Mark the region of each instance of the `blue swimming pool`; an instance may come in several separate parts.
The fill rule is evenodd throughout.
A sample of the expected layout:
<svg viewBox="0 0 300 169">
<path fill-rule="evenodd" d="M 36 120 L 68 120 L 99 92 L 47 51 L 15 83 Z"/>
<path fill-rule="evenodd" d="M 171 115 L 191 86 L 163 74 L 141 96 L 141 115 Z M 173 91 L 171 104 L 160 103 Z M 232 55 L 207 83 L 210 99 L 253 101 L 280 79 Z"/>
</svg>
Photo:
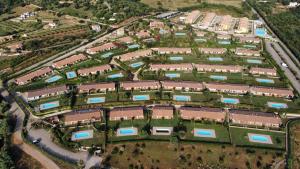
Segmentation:
<svg viewBox="0 0 300 169">
<path fill-rule="evenodd" d="M 183 57 L 181 56 L 173 56 L 168 58 L 170 59 L 168 60 L 175 61 L 179 61 L 183 60 Z"/>
<path fill-rule="evenodd" d="M 175 35 L 178 36 L 185 36 L 187 34 L 183 32 L 176 32 Z"/>
<path fill-rule="evenodd" d="M 207 42 L 207 39 L 201 38 L 195 38 L 195 40 L 194 38 L 195 42 Z"/>
<path fill-rule="evenodd" d="M 62 77 L 58 75 L 54 75 L 56 76 L 53 76 L 47 79 L 46 80 L 47 83 L 52 83 L 57 81 L 61 79 Z"/>
<path fill-rule="evenodd" d="M 54 101 L 52 102 L 44 103 L 40 105 L 40 110 L 45 110 L 54 108 L 59 107 L 59 101 Z"/>
<path fill-rule="evenodd" d="M 87 102 L 88 104 L 101 103 L 105 102 L 105 97 L 94 97 L 92 98 L 88 98 Z"/>
<path fill-rule="evenodd" d="M 161 29 L 158 31 L 160 32 L 158 33 L 163 35 L 168 33 L 169 32 L 163 29 Z"/>
<path fill-rule="evenodd" d="M 273 79 L 268 79 L 256 78 L 256 81 L 262 83 L 275 83 Z"/>
<path fill-rule="evenodd" d="M 218 44 L 225 45 L 230 45 L 231 43 L 231 41 L 227 40 L 222 40 L 218 41 Z"/>
<path fill-rule="evenodd" d="M 133 127 L 130 127 L 126 128 L 119 128 L 117 131 L 117 136 L 128 136 L 137 135 L 137 130 L 138 132 L 137 128 Z"/>
<path fill-rule="evenodd" d="M 138 62 L 130 64 L 130 67 L 135 68 L 142 66 L 144 63 L 145 62 Z"/>
<path fill-rule="evenodd" d="M 262 64 L 262 60 L 254 59 L 247 59 L 247 62 L 253 64 Z"/>
<path fill-rule="evenodd" d="M 108 75 L 108 78 L 112 78 L 111 79 L 124 77 L 125 76 L 121 73 L 117 73 L 117 74 Z"/>
<path fill-rule="evenodd" d="M 113 55 L 115 53 L 111 52 L 107 52 L 107 53 L 101 55 L 101 58 L 107 58 Z"/>
<path fill-rule="evenodd" d="M 133 134 L 135 131 L 132 129 L 120 129 L 120 134 L 124 135 Z"/>
<path fill-rule="evenodd" d="M 223 58 L 219 57 L 209 57 L 208 60 L 211 61 L 219 61 L 217 62 L 222 61 L 223 61 Z"/>
<path fill-rule="evenodd" d="M 140 45 L 138 44 L 132 44 L 134 45 L 129 45 L 128 47 L 129 49 L 133 49 L 140 48 Z"/>
<path fill-rule="evenodd" d="M 242 47 L 249 48 L 253 49 L 257 47 L 256 45 L 242 45 L 244 46 Z"/>
<path fill-rule="evenodd" d="M 285 103 L 270 102 L 267 103 L 268 107 L 279 109 L 283 109 L 288 108 L 288 105 Z"/>
<path fill-rule="evenodd" d="M 133 95 L 133 101 L 141 101 L 150 100 L 150 96 L 148 95 Z"/>
<path fill-rule="evenodd" d="M 72 79 L 77 77 L 77 75 L 75 71 L 70 71 L 72 72 L 67 72 L 66 74 L 68 79 Z"/>
<path fill-rule="evenodd" d="M 71 139 L 72 141 L 81 140 L 93 138 L 93 130 L 86 130 L 82 131 L 74 132 L 73 131 Z"/>
<path fill-rule="evenodd" d="M 194 132 L 194 136 L 199 137 L 207 137 L 214 138 L 216 137 L 215 132 L 215 130 L 211 129 L 196 129 L 195 127 Z"/>
<path fill-rule="evenodd" d="M 262 134 L 258 134 L 248 133 L 248 137 L 250 142 L 264 143 L 268 144 L 272 144 L 272 141 L 270 136 L 268 135 Z"/>
<path fill-rule="evenodd" d="M 215 75 L 210 75 L 210 78 L 216 80 L 227 80 L 227 76 Z"/>
<path fill-rule="evenodd" d="M 166 73 L 165 76 L 169 78 L 179 78 L 180 76 L 180 74 L 178 73 Z"/>
<path fill-rule="evenodd" d="M 225 103 L 226 104 L 238 104 L 239 103 L 239 99 L 233 98 L 221 98 L 221 102 Z"/>
<path fill-rule="evenodd" d="M 191 101 L 191 96 L 181 95 L 174 95 L 173 98 L 173 100 L 180 101 Z"/>
<path fill-rule="evenodd" d="M 90 134 L 87 132 L 78 132 L 80 133 L 75 133 L 74 136 L 76 139 L 80 139 L 90 137 Z"/>
<path fill-rule="evenodd" d="M 266 29 L 264 28 L 256 28 L 255 31 L 255 35 L 259 37 L 264 37 L 262 38 L 266 37 L 267 33 Z"/>
</svg>

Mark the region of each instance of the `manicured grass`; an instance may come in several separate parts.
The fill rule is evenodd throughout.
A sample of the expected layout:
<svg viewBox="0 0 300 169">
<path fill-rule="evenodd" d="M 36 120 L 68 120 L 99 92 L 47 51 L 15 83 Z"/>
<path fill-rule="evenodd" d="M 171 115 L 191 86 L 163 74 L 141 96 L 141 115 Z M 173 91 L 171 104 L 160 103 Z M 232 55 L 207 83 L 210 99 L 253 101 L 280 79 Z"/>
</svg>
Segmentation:
<svg viewBox="0 0 300 169">
<path fill-rule="evenodd" d="M 235 145 L 243 146 L 247 146 L 266 147 L 283 149 L 285 148 L 285 133 L 279 132 L 260 130 L 252 129 L 240 128 L 234 127 L 230 127 L 229 129 L 231 136 L 232 143 Z M 248 137 L 248 133 L 261 134 L 270 135 L 272 140 L 273 144 L 266 144 L 256 143 L 250 142 Z"/>
</svg>

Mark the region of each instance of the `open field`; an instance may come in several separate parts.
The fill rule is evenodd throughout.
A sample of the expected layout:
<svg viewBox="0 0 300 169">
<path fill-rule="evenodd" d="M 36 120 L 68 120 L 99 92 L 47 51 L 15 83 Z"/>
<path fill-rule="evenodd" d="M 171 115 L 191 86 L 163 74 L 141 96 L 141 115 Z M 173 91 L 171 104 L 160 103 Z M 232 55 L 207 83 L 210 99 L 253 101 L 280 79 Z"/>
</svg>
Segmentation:
<svg viewBox="0 0 300 169">
<path fill-rule="evenodd" d="M 254 169 L 265 168 L 269 168 L 272 164 L 272 160 L 278 161 L 283 159 L 283 152 L 273 150 L 251 149 L 247 149 L 235 147 L 228 145 L 223 145 L 199 143 L 185 144 L 187 143 L 174 144 L 166 142 L 149 142 L 127 142 L 119 144 L 109 144 L 107 148 L 107 153 L 105 163 L 117 168 L 133 168 L 136 166 L 142 166 L 145 168 L 207 168 L 234 168 L 245 169 L 250 168 Z"/>
<path fill-rule="evenodd" d="M 13 160 L 16 165 L 16 169 L 45 169 L 41 164 L 30 156 L 23 152 L 23 151 L 16 147 L 12 147 L 11 150 L 11 152 L 14 158 L 12 158 Z"/>
</svg>

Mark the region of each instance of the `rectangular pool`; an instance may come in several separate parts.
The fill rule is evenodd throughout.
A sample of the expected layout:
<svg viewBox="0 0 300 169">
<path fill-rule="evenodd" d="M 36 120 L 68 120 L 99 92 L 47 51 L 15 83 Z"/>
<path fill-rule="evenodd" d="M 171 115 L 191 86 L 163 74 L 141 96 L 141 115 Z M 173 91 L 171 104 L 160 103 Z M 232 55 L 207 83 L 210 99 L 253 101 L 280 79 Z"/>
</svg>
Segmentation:
<svg viewBox="0 0 300 169">
<path fill-rule="evenodd" d="M 175 35 L 178 36 L 185 36 L 187 34 L 183 32 L 176 32 Z"/>
<path fill-rule="evenodd" d="M 247 59 L 247 63 L 256 64 L 262 64 L 262 60 L 254 59 Z"/>
<path fill-rule="evenodd" d="M 82 131 L 74 132 L 72 134 L 71 140 L 74 141 L 88 139 L 93 138 L 93 130 L 86 130 Z"/>
<path fill-rule="evenodd" d="M 133 127 L 129 127 L 127 128 L 121 128 L 117 129 L 117 136 L 130 136 L 137 135 L 138 131 L 137 128 Z"/>
<path fill-rule="evenodd" d="M 243 45 L 243 47 L 253 49 L 254 49 L 258 46 L 252 45 Z"/>
<path fill-rule="evenodd" d="M 39 106 L 40 108 L 40 110 L 45 110 L 54 108 L 59 107 L 60 103 L 59 105 L 59 101 L 54 101 L 52 102 L 44 103 Z"/>
<path fill-rule="evenodd" d="M 275 83 L 273 79 L 268 79 L 256 78 L 256 81 L 260 83 L 271 83 L 271 84 Z"/>
<path fill-rule="evenodd" d="M 101 55 L 101 58 L 107 58 L 113 55 L 115 53 L 111 52 L 107 52 L 107 53 Z"/>
<path fill-rule="evenodd" d="M 197 137 L 203 137 L 212 138 L 216 138 L 215 130 L 213 129 L 204 129 L 194 128 L 193 133 L 194 131 L 194 136 Z"/>
<path fill-rule="evenodd" d="M 197 42 L 207 42 L 207 39 L 201 38 L 195 38 L 194 41 Z"/>
<path fill-rule="evenodd" d="M 255 35 L 259 37 L 263 37 L 262 38 L 266 37 L 267 33 L 265 28 L 256 28 L 255 31 Z"/>
<path fill-rule="evenodd" d="M 267 103 L 268 107 L 273 108 L 279 109 L 283 109 L 288 108 L 288 105 L 285 103 L 270 102 Z"/>
<path fill-rule="evenodd" d="M 62 77 L 58 75 L 54 75 L 56 76 L 53 76 L 45 80 L 47 83 L 52 83 L 57 81 L 61 79 Z"/>
<path fill-rule="evenodd" d="M 134 45 L 129 45 L 128 47 L 129 49 L 133 49 L 140 48 L 140 45 L 138 44 L 132 44 Z"/>
<path fill-rule="evenodd" d="M 145 62 L 138 62 L 130 64 L 130 67 L 135 68 L 142 66 L 144 63 Z"/>
<path fill-rule="evenodd" d="M 150 100 L 150 96 L 148 95 L 133 95 L 133 101 L 143 101 Z"/>
<path fill-rule="evenodd" d="M 105 97 L 94 97 L 92 98 L 88 98 L 87 103 L 90 104 L 101 103 L 105 102 Z"/>
<path fill-rule="evenodd" d="M 227 80 L 227 76 L 215 75 L 210 75 L 210 78 L 216 80 Z"/>
<path fill-rule="evenodd" d="M 173 98 L 173 100 L 178 101 L 191 101 L 191 96 L 183 95 L 174 95 Z"/>
<path fill-rule="evenodd" d="M 270 135 L 259 134 L 249 133 L 248 132 L 248 137 L 250 142 L 260 143 L 267 144 L 273 144 Z"/>
<path fill-rule="evenodd" d="M 182 61 L 183 59 L 183 57 L 181 56 L 173 56 L 168 58 L 170 59 L 168 60 L 175 61 Z"/>
<path fill-rule="evenodd" d="M 169 78 L 179 78 L 180 76 L 180 74 L 178 73 L 165 73 L 165 76 Z"/>
<path fill-rule="evenodd" d="M 111 79 L 124 77 L 125 76 L 121 73 L 117 73 L 117 74 L 108 75 L 108 78 L 112 78 Z"/>
<path fill-rule="evenodd" d="M 211 61 L 217 61 L 218 62 L 223 61 L 223 58 L 219 57 L 209 57 L 208 60 Z"/>
<path fill-rule="evenodd" d="M 218 41 L 218 44 L 225 45 L 230 45 L 231 43 L 231 41 L 225 40 L 222 40 Z"/>
<path fill-rule="evenodd" d="M 221 98 L 221 102 L 225 103 L 226 104 L 238 104 L 239 103 L 239 99 L 233 98 Z"/>
<path fill-rule="evenodd" d="M 77 75 L 75 71 L 70 71 L 72 72 L 67 72 L 66 74 L 68 79 L 72 79 L 77 77 Z"/>
</svg>

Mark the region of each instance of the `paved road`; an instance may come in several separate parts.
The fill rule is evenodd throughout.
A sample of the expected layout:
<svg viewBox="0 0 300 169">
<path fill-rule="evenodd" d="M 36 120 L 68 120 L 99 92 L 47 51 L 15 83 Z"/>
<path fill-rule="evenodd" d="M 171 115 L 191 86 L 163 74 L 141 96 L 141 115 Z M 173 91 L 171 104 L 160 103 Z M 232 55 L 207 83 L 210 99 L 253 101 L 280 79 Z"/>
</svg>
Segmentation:
<svg viewBox="0 0 300 169">
<path fill-rule="evenodd" d="M 281 63 L 284 61 L 281 58 L 271 45 L 273 43 L 267 40 L 266 41 L 266 50 L 270 53 L 272 57 L 276 62 L 279 66 L 284 72 L 287 77 L 290 81 L 297 92 L 300 93 L 300 83 L 295 76 L 291 71 L 290 69 L 282 66 Z"/>
<path fill-rule="evenodd" d="M 16 115 L 17 119 L 16 123 L 15 130 L 12 135 L 12 143 L 15 145 L 27 154 L 41 163 L 44 168 L 51 169 L 60 169 L 54 162 L 42 153 L 30 145 L 24 142 L 23 141 L 22 135 L 21 135 L 23 127 L 23 122 L 25 115 L 21 108 L 17 105 L 17 103 L 10 98 L 8 92 L 5 90 L 4 89 L 1 93 L 2 96 L 9 102 L 11 106 L 10 113 L 13 113 L 11 114 Z"/>
</svg>

